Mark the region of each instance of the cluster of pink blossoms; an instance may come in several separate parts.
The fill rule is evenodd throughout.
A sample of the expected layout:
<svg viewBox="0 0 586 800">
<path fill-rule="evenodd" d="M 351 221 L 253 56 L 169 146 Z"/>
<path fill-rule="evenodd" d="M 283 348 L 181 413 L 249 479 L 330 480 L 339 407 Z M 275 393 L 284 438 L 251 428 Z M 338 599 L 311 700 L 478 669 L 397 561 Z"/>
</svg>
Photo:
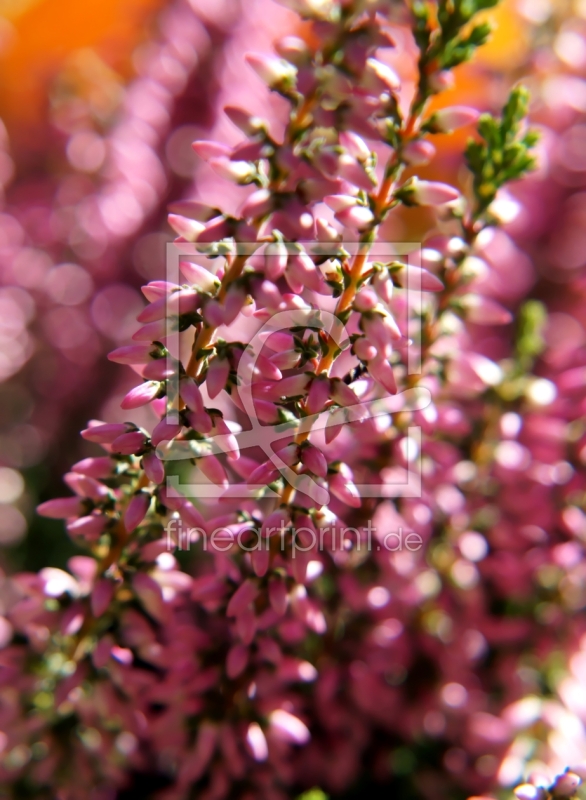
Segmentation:
<svg viewBox="0 0 586 800">
<path fill-rule="evenodd" d="M 509 748 L 517 730 L 542 718 L 523 698 L 538 677 L 523 653 L 540 657 L 556 649 L 550 626 L 583 606 L 581 431 L 575 425 L 583 380 L 574 370 L 539 364 L 542 308 L 508 292 L 494 264 L 500 186 L 526 170 L 531 139 L 523 130 L 524 93 L 513 93 L 500 120 L 480 119 L 476 146 L 467 153 L 475 182 L 467 200 L 452 186 L 417 178 L 417 170 L 434 157 L 433 134 L 476 122 L 477 113 L 459 106 L 428 115 L 427 101 L 450 82 L 450 72 L 485 36 L 482 26 L 467 27 L 473 12 L 491 3 L 442 5 L 440 17 L 383 2 L 288 2 L 311 23 L 308 33 L 279 40 L 276 56 L 249 54 L 246 61 L 282 100 L 288 116 L 268 122 L 232 106 L 225 112 L 245 137 L 236 147 L 198 141 L 196 151 L 224 179 L 249 188 L 237 214 L 191 200 L 177 202 L 170 217 L 182 277 L 148 283 L 134 344 L 114 350 L 110 359 L 133 367 L 143 381 L 123 399 L 123 409 L 153 408 L 154 424 L 92 422 L 81 435 L 106 453 L 77 462 L 65 479 L 74 495 L 42 504 L 40 513 L 67 520 L 68 534 L 90 554 L 71 558 L 69 573 L 52 568 L 12 578 L 4 587 L 0 780 L 18 791 L 64 800 L 113 798 L 139 774 L 157 774 L 160 798 L 283 798 L 314 785 L 339 793 L 368 771 L 380 781 L 409 779 L 421 797 L 434 799 L 516 783 L 530 754 Z M 384 226 L 398 205 L 437 209 L 437 226 L 421 251 L 384 242 Z M 580 753 L 568 774 L 516 789 L 519 798 L 571 797 L 580 782 Z M 420 49 L 418 85 L 407 102 L 392 63 L 394 49 L 412 60 L 410 28 Z"/>
</svg>

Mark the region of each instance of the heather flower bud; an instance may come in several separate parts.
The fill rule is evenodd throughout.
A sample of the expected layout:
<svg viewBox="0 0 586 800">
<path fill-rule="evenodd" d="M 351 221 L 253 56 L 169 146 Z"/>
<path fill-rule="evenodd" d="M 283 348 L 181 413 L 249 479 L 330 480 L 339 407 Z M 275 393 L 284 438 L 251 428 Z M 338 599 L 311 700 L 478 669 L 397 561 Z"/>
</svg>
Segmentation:
<svg viewBox="0 0 586 800">
<path fill-rule="evenodd" d="M 282 58 L 298 67 L 308 64 L 311 58 L 311 53 L 306 42 L 302 39 L 296 36 L 285 36 L 275 42 L 275 49 Z"/>
<path fill-rule="evenodd" d="M 259 76 L 271 89 L 282 90 L 287 90 L 292 89 L 295 85 L 297 73 L 296 67 L 284 60 L 270 56 L 252 53 L 250 53 L 245 56 L 247 62 Z"/>
<path fill-rule="evenodd" d="M 114 465 L 112 461 L 109 457 L 105 456 L 104 457 L 86 458 L 74 464 L 71 468 L 72 471 L 98 480 L 111 476 Z"/>
<path fill-rule="evenodd" d="M 275 404 L 269 401 L 258 398 L 254 402 L 255 411 L 259 420 L 267 424 L 276 424 L 279 420 L 279 409 Z"/>
<path fill-rule="evenodd" d="M 372 288 L 368 287 L 363 287 L 357 294 L 354 300 L 354 308 L 360 312 L 372 311 L 378 304 L 378 298 Z"/>
<path fill-rule="evenodd" d="M 246 482 L 252 485 L 267 485 L 271 483 L 279 477 L 279 470 L 275 466 L 272 461 L 266 461 L 253 470 Z"/>
<path fill-rule="evenodd" d="M 273 209 L 274 198 L 271 192 L 267 189 L 259 189 L 251 194 L 244 203 L 241 209 L 241 214 L 244 219 L 258 219 L 263 217 L 270 213 Z"/>
<path fill-rule="evenodd" d="M 326 477 L 328 469 L 327 460 L 321 451 L 311 444 L 309 444 L 301 449 L 301 460 L 304 466 L 312 472 L 320 477 Z"/>
<path fill-rule="evenodd" d="M 127 365 L 146 364 L 152 361 L 153 353 L 157 354 L 160 349 L 152 344 L 139 344 L 120 347 L 108 354 L 108 359 L 116 363 Z"/>
<path fill-rule="evenodd" d="M 397 388 L 396 382 L 392 368 L 387 359 L 381 355 L 377 355 L 368 362 L 368 372 L 373 379 L 382 386 L 385 390 L 391 394 L 397 394 Z"/>
<path fill-rule="evenodd" d="M 360 338 L 353 344 L 353 350 L 356 356 L 362 361 L 367 362 L 376 357 L 378 352 L 376 348 L 365 338 Z"/>
<path fill-rule="evenodd" d="M 366 206 L 356 206 L 351 208 L 347 208 L 335 214 L 337 220 L 346 227 L 350 228 L 354 228 L 360 231 L 365 230 L 371 227 L 375 220 L 374 214 Z"/>
<path fill-rule="evenodd" d="M 170 422 L 167 418 L 163 418 L 155 427 L 151 435 L 151 440 L 154 447 L 158 446 L 162 441 L 169 441 L 175 438 L 181 431 L 183 426 L 180 422 Z"/>
<path fill-rule="evenodd" d="M 179 393 L 187 408 L 194 412 L 199 413 L 204 412 L 204 404 L 202 395 L 200 390 L 196 383 L 190 378 L 185 378 L 181 380 L 179 388 Z"/>
<path fill-rule="evenodd" d="M 101 444 L 111 444 L 115 439 L 123 434 L 136 428 L 132 423 L 105 423 L 91 424 L 91 422 L 89 427 L 81 432 L 81 436 L 88 441 Z"/>
<path fill-rule="evenodd" d="M 393 317 L 389 314 L 384 314 L 377 312 L 363 315 L 361 321 L 361 325 L 366 336 L 380 352 L 385 352 L 387 347 L 391 342 L 400 340 L 402 337 L 401 333 Z"/>
<path fill-rule="evenodd" d="M 109 519 L 101 515 L 93 515 L 78 518 L 67 523 L 67 530 L 70 535 L 74 539 L 78 537 L 89 542 L 96 541 L 102 534 Z"/>
<path fill-rule="evenodd" d="M 233 124 L 243 132 L 246 136 L 251 137 L 266 131 L 267 126 L 266 121 L 259 117 L 252 115 L 240 108 L 233 106 L 225 106 L 224 112 Z"/>
<path fill-rule="evenodd" d="M 253 722 L 249 724 L 246 735 L 246 741 L 251 754 L 255 761 L 260 762 L 266 761 L 268 757 L 268 746 L 263 732 L 258 723 Z"/>
<path fill-rule="evenodd" d="M 234 679 L 240 675 L 247 666 L 249 654 L 248 651 L 248 647 L 243 644 L 236 644 L 228 651 L 226 662 L 226 672 L 229 678 Z"/>
<path fill-rule="evenodd" d="M 228 479 L 224 468 L 215 455 L 209 455 L 197 460 L 197 466 L 206 477 L 213 483 L 224 488 L 228 488 Z"/>
<path fill-rule="evenodd" d="M 150 403 L 158 395 L 160 388 L 160 383 L 155 381 L 147 381 L 128 392 L 121 403 L 121 408 L 127 410 L 137 408 Z"/>
<path fill-rule="evenodd" d="M 336 171 L 339 177 L 357 187 L 366 191 L 371 191 L 376 182 L 367 174 L 361 163 L 348 153 L 344 153 L 338 158 Z"/>
<path fill-rule="evenodd" d="M 419 267 L 412 265 L 393 265 L 392 276 L 393 282 L 402 287 L 406 287 L 419 284 L 422 291 L 427 291 L 438 292 L 444 290 L 444 284 L 434 275 L 428 271 Z"/>
<path fill-rule="evenodd" d="M 152 343 L 154 341 L 162 340 L 169 335 L 170 327 L 166 319 L 162 318 L 159 320 L 146 324 L 133 334 L 132 339 L 135 341 L 147 341 Z"/>
<path fill-rule="evenodd" d="M 273 242 L 268 244 L 265 250 L 265 271 L 266 277 L 272 281 L 275 281 L 284 274 L 287 265 L 288 253 L 286 245 L 282 242 Z"/>
<path fill-rule="evenodd" d="M 226 610 L 226 616 L 231 617 L 236 617 L 255 600 L 259 592 L 256 582 L 250 580 L 246 580 L 240 585 L 231 598 Z"/>
<path fill-rule="evenodd" d="M 356 159 L 360 161 L 365 161 L 369 159 L 371 155 L 370 149 L 364 140 L 357 134 L 351 131 L 342 131 L 339 136 L 340 144 Z"/>
<path fill-rule="evenodd" d="M 350 470 L 342 464 L 339 471 L 328 477 L 328 486 L 331 492 L 340 500 L 347 505 L 356 508 L 361 507 L 361 499 L 357 489 L 352 479 Z"/>
<path fill-rule="evenodd" d="M 181 260 L 179 266 L 182 272 L 190 283 L 194 285 L 200 290 L 206 293 L 214 294 L 221 283 L 216 276 L 200 265 L 189 261 Z"/>
<path fill-rule="evenodd" d="M 139 492 L 133 496 L 129 503 L 124 516 L 124 522 L 127 532 L 132 532 L 142 522 L 148 511 L 151 501 L 150 495 L 144 492 Z"/>
<path fill-rule="evenodd" d="M 414 166 L 420 166 L 428 164 L 434 157 L 436 153 L 436 149 L 432 143 L 425 140 L 419 140 L 408 143 L 403 150 L 403 160 L 408 164 Z"/>
<path fill-rule="evenodd" d="M 416 177 L 412 177 L 395 193 L 395 197 L 400 200 L 406 205 L 433 206 L 441 206 L 454 201 L 460 197 L 459 192 L 453 187 L 444 183 L 420 180 Z"/>
<path fill-rule="evenodd" d="M 328 195 L 323 198 L 323 202 L 330 208 L 336 212 L 340 212 L 358 205 L 358 198 L 351 195 Z"/>
<path fill-rule="evenodd" d="M 459 128 L 475 123 L 478 119 L 480 115 L 476 109 L 464 106 L 455 106 L 442 109 L 434 113 L 430 119 L 425 123 L 425 127 L 432 132 L 437 132 L 448 133 Z"/>
<path fill-rule="evenodd" d="M 209 327 L 216 328 L 224 324 L 225 320 L 225 310 L 224 305 L 215 300 L 209 300 L 206 304 L 203 313 L 204 320 Z"/>
<path fill-rule="evenodd" d="M 98 581 L 92 591 L 90 599 L 90 603 L 92 614 L 96 619 L 102 616 L 108 609 L 112 600 L 116 586 L 111 580 L 104 578 Z"/>
<path fill-rule="evenodd" d="M 281 708 L 272 712 L 269 716 L 269 722 L 272 733 L 284 741 L 295 744 L 302 745 L 309 741 L 310 737 L 310 732 L 303 722 L 297 717 Z"/>
<path fill-rule="evenodd" d="M 139 453 L 144 447 L 146 443 L 146 437 L 141 431 L 134 431 L 136 432 L 125 433 L 118 437 L 113 441 L 111 446 L 113 452 L 125 455 L 129 455 Z"/>
<path fill-rule="evenodd" d="M 229 158 L 231 151 L 227 145 L 213 141 L 203 140 L 192 142 L 192 147 L 198 156 L 200 156 L 203 160 L 208 161 L 213 158 Z"/>
<path fill-rule="evenodd" d="M 306 405 L 307 409 L 310 414 L 316 414 L 322 411 L 329 399 L 330 393 L 330 381 L 324 376 L 318 376 L 313 379 L 307 396 Z"/>
<path fill-rule="evenodd" d="M 324 243 L 332 243 L 338 241 L 340 236 L 336 229 L 334 228 L 321 218 L 316 218 L 316 232 L 318 241 Z"/>
<path fill-rule="evenodd" d="M 165 472 L 163 464 L 154 451 L 151 451 L 143 456 L 143 460 L 142 463 L 145 473 L 151 482 L 158 484 L 162 483 L 165 478 Z"/>
<path fill-rule="evenodd" d="M 149 302 L 153 302 L 161 298 L 166 296 L 172 292 L 180 289 L 180 285 L 165 281 L 153 281 L 148 284 L 141 287 L 141 290 L 143 294 Z"/>
<path fill-rule="evenodd" d="M 192 243 L 196 241 L 198 236 L 205 227 L 202 223 L 176 214 L 168 214 L 168 220 L 169 224 L 177 234 L 188 242 Z"/>
<path fill-rule="evenodd" d="M 288 603 L 287 590 L 286 584 L 282 578 L 275 576 L 270 579 L 269 584 L 269 600 L 272 607 L 279 616 L 283 616 L 286 611 Z"/>
<path fill-rule="evenodd" d="M 166 380 L 176 374 L 177 370 L 177 363 L 173 360 L 168 360 L 164 358 L 152 361 L 144 367 L 141 371 L 142 376 L 144 379 L 153 380 L 160 382 Z"/>
<path fill-rule="evenodd" d="M 213 158 L 209 160 L 209 164 L 219 176 L 227 180 L 240 184 L 248 184 L 256 177 L 256 168 L 253 163 L 246 161 L 233 161 L 227 158 L 221 158 Z"/>
<path fill-rule="evenodd" d="M 375 78 L 382 83 L 384 87 L 392 92 L 400 89 L 401 83 L 400 79 L 396 72 L 389 66 L 374 58 L 369 58 L 366 63 L 366 68 L 367 86 L 368 84 L 368 78 Z M 369 84 L 372 85 L 372 79 Z"/>
<path fill-rule="evenodd" d="M 37 507 L 37 513 L 42 516 L 54 519 L 66 519 L 80 516 L 83 512 L 84 508 L 82 500 L 78 497 L 69 497 L 67 498 L 57 498 L 44 502 Z"/>
<path fill-rule="evenodd" d="M 210 362 L 206 375 L 206 386 L 209 396 L 213 399 L 225 388 L 230 372 L 230 364 L 228 360 L 224 358 L 215 357 Z"/>
</svg>

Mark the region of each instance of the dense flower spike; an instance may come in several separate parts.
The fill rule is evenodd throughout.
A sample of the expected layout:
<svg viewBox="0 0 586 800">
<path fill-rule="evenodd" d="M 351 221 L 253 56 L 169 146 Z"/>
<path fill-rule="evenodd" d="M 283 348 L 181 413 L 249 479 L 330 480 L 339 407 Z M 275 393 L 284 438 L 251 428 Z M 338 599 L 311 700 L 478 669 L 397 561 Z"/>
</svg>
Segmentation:
<svg viewBox="0 0 586 800">
<path fill-rule="evenodd" d="M 12 579 L 3 618 L 1 663 L 22 694 L 22 706 L 8 693 L 2 783 L 35 796 L 111 797 L 141 771 L 163 778 L 159 798 L 284 798 L 317 784 L 336 794 L 356 781 L 364 761 L 379 779 L 412 774 L 414 791 L 429 800 L 517 785 L 517 797 L 571 797 L 580 783 L 584 753 L 577 724 L 560 722 L 566 705 L 582 695 L 582 641 L 577 636 L 571 677 L 559 685 L 560 701 L 522 695 L 540 691 L 537 663 L 517 660 L 517 642 L 556 654 L 547 628 L 583 606 L 583 429 L 575 424 L 583 400 L 581 367 L 545 348 L 541 304 L 520 305 L 524 292 L 498 266 L 506 247 L 495 210 L 501 185 L 527 171 L 534 135 L 522 125 L 527 103 L 523 89 L 514 89 L 500 119 L 483 115 L 466 154 L 473 179 L 457 187 L 404 172 L 435 157 L 431 136 L 474 122 L 475 114 L 460 106 L 430 113 L 429 102 L 488 33 L 473 15 L 493 2 L 391 4 L 377 0 L 284 2 L 307 21 L 275 46 L 279 57 L 250 52 L 241 64 L 281 97 L 263 119 L 232 105 L 226 115 L 245 138 L 235 145 L 198 141 L 194 150 L 231 189 L 204 203 L 183 200 L 172 208 L 181 276 L 148 283 L 134 344 L 115 349 L 110 359 L 132 366 L 142 381 L 121 401 L 138 422 L 89 424 L 82 437 L 107 453 L 78 462 L 65 480 L 76 496 L 46 502 L 39 513 L 67 520 L 67 532 L 89 555 L 71 558 L 68 572 L 51 568 Z M 389 256 L 382 232 L 404 206 L 424 207 L 433 224 L 423 250 Z M 527 727 L 553 728 L 552 747 L 577 757 L 569 766 L 521 784 Z M 404 102 L 402 62 L 419 74 L 410 108 Z M 420 51 L 415 59 L 407 25 Z"/>
</svg>

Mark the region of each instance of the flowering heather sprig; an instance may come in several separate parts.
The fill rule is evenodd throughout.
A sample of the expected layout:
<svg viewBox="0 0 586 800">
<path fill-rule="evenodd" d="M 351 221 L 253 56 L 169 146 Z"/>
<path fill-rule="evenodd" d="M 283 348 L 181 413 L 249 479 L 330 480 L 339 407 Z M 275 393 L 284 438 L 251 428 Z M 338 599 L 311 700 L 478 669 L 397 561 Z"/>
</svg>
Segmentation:
<svg viewBox="0 0 586 800">
<path fill-rule="evenodd" d="M 152 765 L 171 782 L 160 798 L 286 797 L 289 786 L 307 783 L 338 790 L 355 780 L 362 756 L 380 726 L 406 742 L 445 730 L 447 757 L 467 736 L 457 710 L 465 708 L 474 688 L 470 665 L 489 639 L 490 612 L 475 626 L 463 617 L 454 632 L 446 610 L 474 586 L 486 539 L 467 525 L 482 526 L 485 491 L 524 458 L 520 443 L 493 455 L 492 438 L 508 404 L 538 400 L 554 384 L 516 372 L 517 362 L 502 367 L 475 349 L 472 325 L 508 324 L 510 313 L 484 292 L 479 276 L 480 239 L 491 219 L 483 181 L 501 149 L 518 166 L 494 176 L 495 186 L 527 169 L 530 140 L 520 129 L 521 89 L 513 92 L 502 119 L 479 128 L 488 145 L 470 158 L 477 194 L 467 202 L 453 186 L 402 175 L 405 169 L 434 154 L 427 137 L 475 118 L 459 109 L 426 118 L 427 100 L 449 82 L 447 71 L 467 58 L 487 33 L 470 19 L 492 2 L 442 3 L 437 17 L 380 2 L 287 2 L 312 23 L 307 39 L 288 37 L 277 43 L 278 56 L 251 54 L 247 63 L 291 108 L 284 132 L 239 108 L 226 111 L 246 138 L 235 147 L 199 141 L 194 149 L 223 179 L 252 188 L 237 217 L 195 201 L 181 201 L 170 218 L 182 256 L 183 283 L 149 282 L 135 343 L 112 352 L 111 360 L 132 365 L 144 380 L 123 399 L 123 409 L 150 405 L 160 418 L 151 432 L 133 423 L 91 422 L 81 435 L 107 452 L 76 464 L 65 479 L 76 496 L 47 501 L 38 511 L 67 521 L 68 533 L 91 554 L 70 560 L 71 574 L 51 568 L 15 578 L 8 620 L 29 650 L 16 641 L 1 653 L 25 699 L 6 735 L 9 758 L 0 763 L 2 782 L 60 790 L 66 799 L 102 797 Z M 399 205 L 436 207 L 448 234 L 423 250 L 423 264 L 376 258 L 377 234 L 388 215 Z M 392 46 L 394 13 L 412 21 L 420 49 L 420 84 L 407 112 L 399 101 L 400 79 L 385 59 Z M 361 498 L 357 485 L 391 487 L 413 460 L 412 425 L 422 426 L 423 498 L 379 502 Z M 413 661 L 431 660 L 454 635 L 463 659 L 443 666 L 440 678 L 406 707 L 397 677 Z M 238 438 L 247 413 L 246 380 L 250 384 L 256 416 L 282 433 L 271 459 L 261 456 L 262 433 L 251 455 L 239 450 Z M 418 532 L 429 543 L 433 525 L 446 541 L 429 555 L 432 567 L 409 551 L 397 558 L 382 546 L 391 527 Z M 188 572 L 181 569 L 163 533 L 180 545 L 182 525 L 193 529 L 193 549 L 219 531 L 218 547 L 198 554 Z M 252 358 L 243 340 L 281 313 L 291 321 L 261 342 Z M 190 500 L 172 488 L 190 473 L 209 494 Z M 373 400 L 385 404 L 397 392 L 397 415 L 370 416 Z M 430 390 L 435 398 L 426 408 L 411 407 L 407 390 Z M 364 549 L 369 517 L 378 521 L 374 548 Z M 403 288 L 413 280 L 422 286 L 421 308 Z M 164 459 L 176 447 L 196 469 Z M 407 369 L 419 346 L 423 365 L 418 373 Z M 328 415 L 323 437 L 312 423 L 317 414 Z M 173 347 L 191 336 L 189 358 Z M 319 311 L 332 315 L 335 325 L 319 326 Z M 481 431 L 472 444 L 467 413 Z M 337 323 L 348 333 L 346 342 L 335 334 Z M 18 670 L 27 657 L 32 672 Z"/>
</svg>

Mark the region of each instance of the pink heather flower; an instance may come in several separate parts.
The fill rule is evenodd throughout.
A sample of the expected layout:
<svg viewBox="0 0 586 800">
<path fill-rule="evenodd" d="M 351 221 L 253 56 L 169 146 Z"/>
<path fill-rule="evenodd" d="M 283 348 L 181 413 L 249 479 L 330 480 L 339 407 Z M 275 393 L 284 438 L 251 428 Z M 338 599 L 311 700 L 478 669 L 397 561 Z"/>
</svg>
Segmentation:
<svg viewBox="0 0 586 800">
<path fill-rule="evenodd" d="M 217 277 L 206 269 L 198 264 L 186 260 L 182 260 L 179 265 L 182 272 L 186 279 L 200 290 L 204 292 L 214 294 L 220 283 Z"/>
<path fill-rule="evenodd" d="M 230 371 L 230 364 L 227 359 L 215 357 L 210 363 L 206 375 L 206 385 L 209 396 L 213 399 L 225 389 L 228 379 Z"/>
<path fill-rule="evenodd" d="M 347 153 L 338 156 L 336 173 L 343 179 L 357 187 L 366 191 L 371 191 L 376 182 L 367 173 L 361 163 L 357 161 L 354 157 Z"/>
<path fill-rule="evenodd" d="M 209 160 L 209 164 L 220 177 L 238 184 L 246 184 L 251 182 L 255 175 L 256 171 L 254 165 L 248 161 L 233 161 L 227 158 L 219 157 L 221 158 L 213 158 Z"/>
<path fill-rule="evenodd" d="M 241 209 L 241 215 L 247 219 L 257 219 L 265 216 L 271 212 L 273 208 L 274 199 L 271 193 L 268 189 L 259 189 L 248 196 Z"/>
<path fill-rule="evenodd" d="M 322 411 L 329 399 L 330 393 L 330 382 L 325 376 L 317 376 L 312 381 L 309 390 L 306 403 L 307 410 L 311 414 L 316 414 Z"/>
<path fill-rule="evenodd" d="M 274 88 L 284 85 L 293 85 L 295 81 L 297 73 L 297 69 L 290 63 L 282 59 L 255 53 L 249 53 L 244 56 L 246 61 L 270 88 Z"/>
<path fill-rule="evenodd" d="M 286 611 L 288 603 L 287 590 L 285 582 L 279 577 L 272 577 L 269 582 L 269 599 L 272 607 L 276 613 L 280 616 L 284 615 Z"/>
<path fill-rule="evenodd" d="M 83 513 L 84 506 L 80 498 L 76 497 L 69 497 L 67 498 L 57 498 L 44 502 L 37 507 L 37 512 L 42 516 L 55 519 L 66 519 L 78 517 Z"/>
<path fill-rule="evenodd" d="M 109 457 L 105 456 L 104 457 L 86 458 L 74 464 L 70 470 L 99 480 L 110 476 L 114 467 L 112 461 Z"/>
<path fill-rule="evenodd" d="M 254 401 L 254 408 L 259 421 L 269 424 L 276 424 L 279 420 L 279 409 L 275 404 L 267 400 L 256 398 Z"/>
<path fill-rule="evenodd" d="M 116 363 L 128 365 L 141 364 L 148 364 L 152 359 L 152 353 L 155 349 L 152 344 L 122 346 L 108 354 L 108 359 Z"/>
<path fill-rule="evenodd" d="M 139 492 L 133 496 L 129 503 L 124 515 L 124 523 L 127 531 L 132 532 L 142 522 L 148 511 L 151 501 L 150 495 L 144 492 Z"/>
<path fill-rule="evenodd" d="M 123 434 L 115 439 L 112 443 L 112 452 L 127 455 L 138 453 L 143 449 L 146 443 L 146 437 L 141 431 L 135 431 L 133 432 Z"/>
<path fill-rule="evenodd" d="M 90 515 L 67 522 L 67 530 L 72 538 L 79 537 L 88 541 L 96 541 L 102 534 L 109 519 L 101 515 Z"/>
<path fill-rule="evenodd" d="M 339 211 L 335 215 L 337 220 L 346 227 L 350 228 L 354 228 L 360 231 L 370 228 L 374 222 L 375 218 L 370 209 L 363 206 L 356 206 Z"/>
<path fill-rule="evenodd" d="M 441 109 L 433 114 L 431 119 L 431 123 L 434 129 L 446 133 L 448 133 L 459 128 L 475 123 L 478 119 L 480 115 L 477 109 L 464 106 L 453 106 Z"/>
<path fill-rule="evenodd" d="M 92 613 L 95 618 L 101 617 L 109 608 L 116 587 L 113 581 L 104 578 L 98 581 L 92 591 L 90 599 L 91 609 Z"/>
<path fill-rule="evenodd" d="M 81 436 L 88 441 L 103 444 L 111 444 L 115 439 L 131 430 L 134 426 L 123 423 L 101 423 L 96 421 L 92 425 L 91 421 L 89 427 L 81 432 Z"/>
<path fill-rule="evenodd" d="M 249 655 L 248 647 L 243 644 L 235 644 L 228 652 L 226 660 L 226 672 L 229 678 L 233 679 L 239 676 L 247 666 Z"/>
<path fill-rule="evenodd" d="M 162 483 L 165 478 L 165 470 L 163 464 L 156 454 L 157 453 L 151 451 L 151 452 L 144 454 L 142 462 L 143 468 L 149 480 L 156 484 Z"/>
<path fill-rule="evenodd" d="M 170 225 L 176 233 L 188 242 L 195 242 L 199 234 L 205 227 L 202 223 L 176 214 L 168 214 L 168 221 Z"/>
<path fill-rule="evenodd" d="M 322 199 L 327 206 L 336 212 L 340 212 L 358 206 L 358 199 L 352 195 L 328 195 Z"/>
<path fill-rule="evenodd" d="M 367 362 L 375 358 L 378 352 L 376 348 L 365 338 L 360 338 L 353 344 L 353 351 L 360 360 Z"/>
<path fill-rule="evenodd" d="M 258 595 L 259 591 L 256 583 L 251 580 L 247 580 L 241 584 L 231 598 L 226 610 L 227 617 L 236 617 L 255 600 Z"/>
<path fill-rule="evenodd" d="M 378 304 L 378 298 L 375 292 L 370 287 L 366 287 L 357 292 L 354 302 L 354 306 L 357 311 L 364 312 L 374 309 Z"/>
<path fill-rule="evenodd" d="M 295 744 L 305 744 L 310 738 L 310 732 L 306 725 L 296 716 L 282 709 L 278 709 L 269 714 L 269 722 L 271 732 L 285 741 Z"/>
<path fill-rule="evenodd" d="M 393 371 L 391 366 L 387 359 L 382 355 L 377 355 L 368 362 L 368 371 L 372 378 L 380 384 L 385 390 L 391 394 L 397 394 L 397 386 Z"/>
<path fill-rule="evenodd" d="M 371 153 L 370 149 L 364 140 L 357 134 L 351 131 L 341 131 L 339 138 L 341 144 L 356 160 L 365 161 L 370 158 Z"/>
<path fill-rule="evenodd" d="M 146 341 L 150 342 L 155 341 L 163 341 L 165 337 L 169 335 L 169 331 L 172 330 L 167 319 L 160 319 L 144 325 L 135 332 L 131 338 L 135 341 Z"/>
<path fill-rule="evenodd" d="M 268 758 L 268 746 L 263 732 L 258 723 L 253 722 L 249 724 L 246 735 L 246 742 L 255 761 L 262 762 Z"/>
<path fill-rule="evenodd" d="M 357 508 L 361 507 L 361 500 L 357 489 L 348 473 L 347 469 L 343 471 L 339 471 L 328 477 L 328 485 L 331 492 L 344 503 L 352 507 Z"/>
<path fill-rule="evenodd" d="M 202 395 L 200 390 L 196 383 L 191 378 L 183 378 L 180 383 L 179 393 L 187 408 L 194 412 L 199 413 L 204 412 L 204 404 Z"/>
<path fill-rule="evenodd" d="M 215 455 L 209 455 L 197 460 L 198 467 L 205 476 L 214 484 L 227 488 L 229 484 L 228 478 L 225 470 L 221 463 Z"/>
<path fill-rule="evenodd" d="M 288 253 L 286 246 L 283 242 L 276 241 L 268 244 L 265 249 L 265 275 L 270 281 L 275 281 L 284 274 L 287 265 Z"/>
<path fill-rule="evenodd" d="M 177 363 L 172 360 L 169 360 L 165 358 L 161 358 L 150 362 L 141 371 L 143 378 L 160 382 L 170 378 L 177 373 Z"/>
<path fill-rule="evenodd" d="M 327 460 L 321 451 L 312 444 L 309 444 L 301 449 L 301 461 L 305 467 L 315 474 L 321 477 L 326 477 L 328 469 Z"/>
<path fill-rule="evenodd" d="M 366 63 L 368 76 L 374 76 L 381 83 L 383 87 L 393 92 L 401 88 L 401 83 L 400 79 L 396 72 L 389 66 L 374 58 L 369 58 Z"/>
<path fill-rule="evenodd" d="M 458 191 L 453 187 L 444 183 L 422 180 L 415 178 L 410 179 L 408 190 L 408 198 L 411 203 L 422 206 L 440 206 L 457 200 L 460 196 Z"/>
<path fill-rule="evenodd" d="M 438 292 L 443 290 L 444 286 L 440 279 L 427 270 L 413 265 L 406 265 L 403 267 L 393 270 L 393 281 L 397 283 L 400 287 L 415 286 L 420 285 L 422 291 Z"/>
<path fill-rule="evenodd" d="M 167 418 L 163 418 L 155 427 L 151 435 L 151 440 L 154 447 L 158 446 L 162 441 L 169 441 L 175 438 L 181 431 L 183 426 L 182 426 L 181 422 L 172 422 Z"/>
<path fill-rule="evenodd" d="M 192 147 L 198 156 L 204 160 L 208 161 L 213 158 L 217 158 L 224 157 L 229 158 L 231 151 L 228 146 L 215 141 L 201 140 L 192 142 Z"/>
<path fill-rule="evenodd" d="M 153 281 L 148 284 L 141 287 L 141 290 L 146 298 L 150 302 L 154 302 L 157 300 L 166 296 L 172 292 L 180 289 L 180 287 L 176 284 L 165 281 Z"/>
<path fill-rule="evenodd" d="M 432 161 L 436 154 L 436 149 L 431 142 L 424 140 L 412 141 L 404 148 L 403 155 L 406 162 L 412 166 L 420 166 L 425 165 Z"/>
<path fill-rule="evenodd" d="M 150 403 L 157 395 L 160 390 L 160 383 L 155 381 L 148 381 L 130 390 L 121 402 L 121 408 L 127 410 L 137 408 Z"/>
</svg>

